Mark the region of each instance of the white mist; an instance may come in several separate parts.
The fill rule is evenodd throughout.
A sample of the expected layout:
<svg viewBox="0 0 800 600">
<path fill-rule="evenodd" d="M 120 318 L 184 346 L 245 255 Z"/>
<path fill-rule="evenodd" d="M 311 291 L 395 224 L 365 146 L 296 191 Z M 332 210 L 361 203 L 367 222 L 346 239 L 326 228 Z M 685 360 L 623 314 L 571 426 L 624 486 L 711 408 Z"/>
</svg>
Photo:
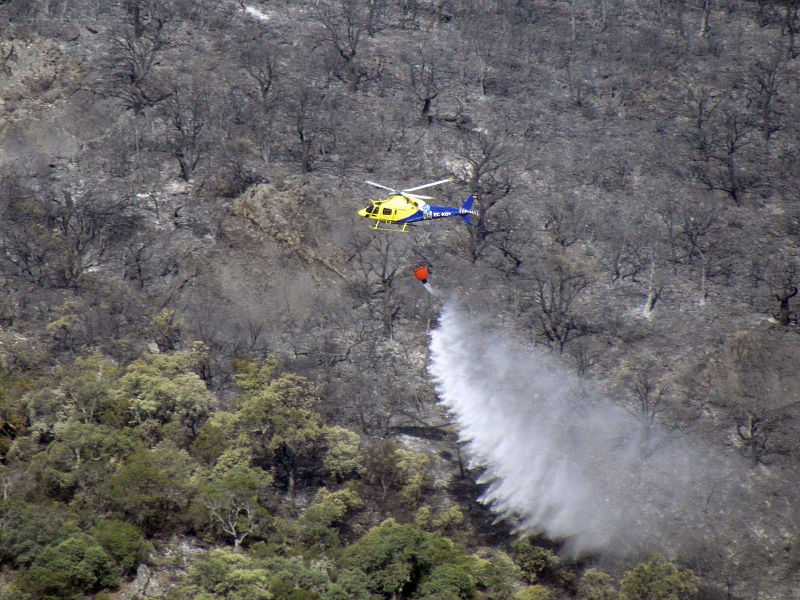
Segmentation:
<svg viewBox="0 0 800 600">
<path fill-rule="evenodd" d="M 653 432 L 662 439 L 658 451 L 646 458 L 640 450 L 641 428 L 635 418 L 614 401 L 590 389 L 545 349 L 524 347 L 507 332 L 477 322 L 452 304 L 445 304 L 438 327 L 431 333 L 431 369 L 441 401 L 451 412 L 459 428 L 461 438 L 467 442 L 471 465 L 483 467 L 488 488 L 484 498 L 499 514 L 511 518 L 519 529 L 565 540 L 565 549 L 575 554 L 597 551 L 623 554 L 637 546 L 660 547 L 677 536 L 685 542 L 702 534 L 703 512 L 709 510 L 726 478 L 723 465 L 675 434 Z"/>
</svg>

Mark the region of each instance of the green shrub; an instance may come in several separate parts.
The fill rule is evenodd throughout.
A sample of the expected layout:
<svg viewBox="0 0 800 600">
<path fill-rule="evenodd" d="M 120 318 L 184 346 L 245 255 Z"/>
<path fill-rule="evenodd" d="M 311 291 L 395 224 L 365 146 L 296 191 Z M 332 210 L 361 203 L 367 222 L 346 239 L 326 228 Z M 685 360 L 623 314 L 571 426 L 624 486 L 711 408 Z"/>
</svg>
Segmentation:
<svg viewBox="0 0 800 600">
<path fill-rule="evenodd" d="M 116 587 L 119 582 L 116 565 L 95 539 L 85 534 L 77 534 L 57 544 L 53 544 L 44 548 L 28 570 L 19 579 L 14 586 L 24 591 L 34 600 L 52 598 L 75 598 L 85 594 Z"/>
<path fill-rule="evenodd" d="M 369 579 L 369 588 L 373 593 L 387 595 L 407 594 L 416 589 L 427 590 L 428 597 L 459 597 L 476 586 L 471 574 L 475 565 L 473 559 L 463 554 L 451 540 L 436 534 L 423 531 L 414 525 L 397 523 L 391 518 L 378 525 L 344 550 L 343 566 L 362 570 Z"/>
<path fill-rule="evenodd" d="M 446 508 L 436 517 L 432 519 L 431 526 L 436 530 L 446 533 L 458 529 L 464 522 L 464 515 L 459 506 L 453 505 Z"/>
<path fill-rule="evenodd" d="M 540 580 L 540 578 L 548 577 L 553 580 L 557 580 L 557 574 L 560 568 L 560 561 L 553 551 L 536 545 L 533 537 L 527 537 L 516 541 L 513 545 L 513 560 L 521 569 L 527 580 L 532 584 Z"/>
<path fill-rule="evenodd" d="M 323 597 L 326 600 L 371 600 L 375 597 L 369 591 L 370 582 L 368 576 L 362 571 L 358 569 L 342 569 L 337 572 L 336 577 L 336 583 L 329 586 L 328 590 Z"/>
<path fill-rule="evenodd" d="M 658 555 L 652 558 L 649 562 L 640 564 L 626 573 L 621 582 L 620 590 L 623 600 L 687 600 L 693 598 L 698 590 L 698 582 L 696 577 L 691 571 L 682 569 Z"/>
<path fill-rule="evenodd" d="M 549 589 L 539 585 L 535 585 L 524 588 L 517 593 L 514 600 L 551 600 L 552 595 Z"/>
<path fill-rule="evenodd" d="M 592 568 L 587 570 L 580 579 L 577 590 L 578 598 L 582 600 L 618 600 L 620 596 L 616 588 L 614 578 L 610 575 L 600 570 Z"/>
<path fill-rule="evenodd" d="M 418 598 L 443 600 L 451 598 L 455 599 L 466 598 L 471 598 L 475 589 L 475 579 L 467 564 L 451 564 L 438 565 L 433 568 L 430 575 L 421 583 L 418 594 Z"/>
<path fill-rule="evenodd" d="M 477 571 L 478 586 L 487 600 L 510 600 L 514 595 L 514 591 L 522 575 L 521 570 L 506 553 L 500 552 L 488 560 L 482 561 Z"/>
<path fill-rule="evenodd" d="M 30 565 L 45 546 L 62 541 L 81 532 L 69 517 L 69 513 L 58 505 L 45 504 L 45 505 L 15 501 L 0 504 L 0 518 L 3 524 L 0 528 L 0 562 L 8 562 L 17 567 Z"/>
<path fill-rule="evenodd" d="M 341 481 L 349 477 L 363 475 L 364 468 L 360 461 L 360 440 L 358 435 L 352 431 L 337 427 L 327 427 L 324 431 L 327 447 L 323 463 L 329 474 L 335 482 Z"/>
<path fill-rule="evenodd" d="M 132 525 L 123 521 L 112 519 L 100 521 L 91 532 L 93 536 L 106 551 L 116 562 L 123 574 L 128 574 L 133 572 L 141 561 L 146 560 L 151 550 L 150 546 L 139 529 Z"/>
<path fill-rule="evenodd" d="M 314 503 L 300 516 L 299 523 L 303 530 L 302 541 L 306 548 L 319 551 L 339 545 L 339 532 L 338 527 L 350 511 L 354 511 L 363 507 L 363 502 L 358 494 L 353 490 L 347 488 L 330 493 L 326 488 L 321 488 L 316 495 Z"/>
<path fill-rule="evenodd" d="M 210 551 L 191 566 L 173 597 L 186 600 L 226 598 L 234 598 L 240 600 L 319 600 L 329 588 L 330 580 L 326 571 L 313 563 L 308 564 L 300 558 L 271 557 L 259 558 L 235 550 L 218 548 Z"/>
</svg>

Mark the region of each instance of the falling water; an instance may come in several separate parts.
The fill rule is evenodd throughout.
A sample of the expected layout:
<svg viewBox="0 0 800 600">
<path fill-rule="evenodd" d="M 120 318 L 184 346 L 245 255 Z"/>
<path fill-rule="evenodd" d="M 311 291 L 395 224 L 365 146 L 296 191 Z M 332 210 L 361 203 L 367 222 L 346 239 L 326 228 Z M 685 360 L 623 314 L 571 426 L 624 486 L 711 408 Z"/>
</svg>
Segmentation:
<svg viewBox="0 0 800 600">
<path fill-rule="evenodd" d="M 703 512 L 714 511 L 714 504 L 720 502 L 727 466 L 683 437 L 652 429 L 649 440 L 658 450 L 649 454 L 642 451 L 642 426 L 625 408 L 570 372 L 557 358 L 544 349 L 527 347 L 500 328 L 478 322 L 452 303 L 445 303 L 439 325 L 432 333 L 430 371 L 436 381 L 439 397 L 452 414 L 467 446 L 472 465 L 482 467 L 487 488 L 483 499 L 501 515 L 511 518 L 522 531 L 535 531 L 565 541 L 565 549 L 575 554 L 598 551 L 623 553 L 641 545 L 658 546 L 665 539 L 678 537 L 684 541 L 704 535 Z"/>
</svg>

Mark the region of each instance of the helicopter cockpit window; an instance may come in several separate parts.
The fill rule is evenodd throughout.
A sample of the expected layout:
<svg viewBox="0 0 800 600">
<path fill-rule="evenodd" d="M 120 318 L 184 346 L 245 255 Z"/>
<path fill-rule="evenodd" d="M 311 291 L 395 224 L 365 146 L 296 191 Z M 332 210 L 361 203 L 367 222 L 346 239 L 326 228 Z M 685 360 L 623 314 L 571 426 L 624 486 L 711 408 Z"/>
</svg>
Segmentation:
<svg viewBox="0 0 800 600">
<path fill-rule="evenodd" d="M 391 215 L 392 213 L 392 209 L 388 208 L 383 208 L 382 210 L 382 214 L 385 215 Z"/>
<path fill-rule="evenodd" d="M 372 206 L 367 209 L 367 213 L 370 214 L 374 214 L 378 211 L 378 207 L 376 206 Z"/>
</svg>

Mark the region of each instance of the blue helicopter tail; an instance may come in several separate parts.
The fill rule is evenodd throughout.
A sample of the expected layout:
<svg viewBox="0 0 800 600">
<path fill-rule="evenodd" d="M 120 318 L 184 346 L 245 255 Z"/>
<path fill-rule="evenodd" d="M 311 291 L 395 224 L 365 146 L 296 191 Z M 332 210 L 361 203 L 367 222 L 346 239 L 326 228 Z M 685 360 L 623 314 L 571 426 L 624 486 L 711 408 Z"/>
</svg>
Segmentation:
<svg viewBox="0 0 800 600">
<path fill-rule="evenodd" d="M 471 211 L 474 200 L 474 194 L 470 194 L 461 207 L 461 211 Z M 469 225 L 472 224 L 468 214 L 461 213 L 460 215 L 465 222 Z"/>
</svg>

